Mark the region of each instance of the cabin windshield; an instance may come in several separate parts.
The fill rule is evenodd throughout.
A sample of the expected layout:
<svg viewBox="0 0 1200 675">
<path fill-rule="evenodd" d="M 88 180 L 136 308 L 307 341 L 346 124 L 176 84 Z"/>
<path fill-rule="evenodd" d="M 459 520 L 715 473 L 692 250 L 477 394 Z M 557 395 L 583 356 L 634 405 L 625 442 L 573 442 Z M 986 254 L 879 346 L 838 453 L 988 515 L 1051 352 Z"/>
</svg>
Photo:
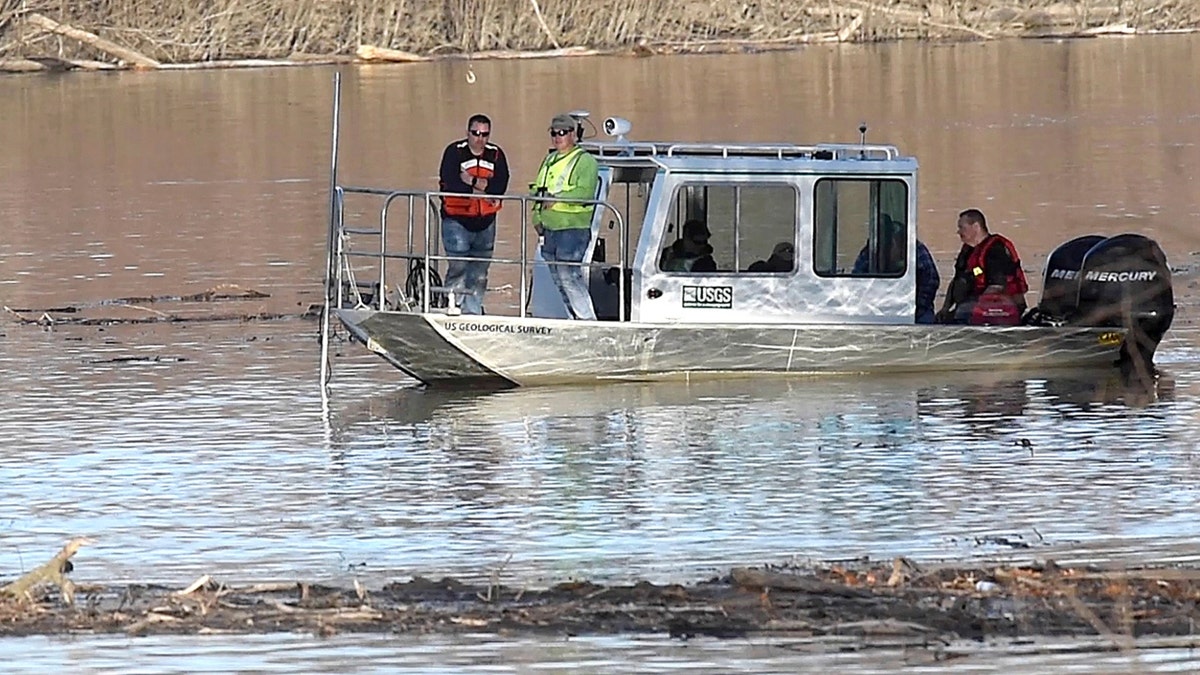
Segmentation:
<svg viewBox="0 0 1200 675">
<path fill-rule="evenodd" d="M 822 277 L 903 277 L 907 269 L 907 231 L 908 187 L 904 181 L 892 179 L 822 178 L 815 185 L 814 271 Z"/>
<path fill-rule="evenodd" d="M 797 235 L 798 192 L 791 184 L 761 185 L 706 183 L 680 185 L 674 193 L 664 248 L 659 257 L 659 270 L 664 272 L 733 274 L 746 273 L 789 273 L 795 270 L 794 252 Z"/>
</svg>

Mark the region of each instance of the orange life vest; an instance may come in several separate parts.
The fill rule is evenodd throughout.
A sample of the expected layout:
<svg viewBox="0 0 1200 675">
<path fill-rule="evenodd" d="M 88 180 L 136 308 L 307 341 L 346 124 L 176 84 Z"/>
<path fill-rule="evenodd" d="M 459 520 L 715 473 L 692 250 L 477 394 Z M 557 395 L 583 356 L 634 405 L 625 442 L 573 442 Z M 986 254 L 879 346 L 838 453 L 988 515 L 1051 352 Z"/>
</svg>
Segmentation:
<svg viewBox="0 0 1200 675">
<path fill-rule="evenodd" d="M 443 207 L 446 214 L 450 216 L 470 218 L 481 218 L 495 215 L 501 208 L 501 200 L 495 199 L 447 196 L 443 198 Z M 476 156 L 468 151 L 463 153 L 460 165 L 460 172 L 465 172 L 476 178 L 491 179 L 495 174 L 495 168 L 499 151 L 495 146 L 486 145 L 481 156 Z"/>
<path fill-rule="evenodd" d="M 1007 276 L 1003 293 L 1010 296 L 1023 296 L 1028 290 L 1028 284 L 1021 266 L 1019 256 L 1012 242 L 1003 236 L 995 234 L 991 234 L 972 250 L 968 257 L 966 265 L 968 274 L 972 276 L 973 295 L 981 295 L 987 286 L 985 269 L 986 255 L 992 245 L 999 242 L 1005 247 L 1014 264 L 1015 272 Z"/>
</svg>

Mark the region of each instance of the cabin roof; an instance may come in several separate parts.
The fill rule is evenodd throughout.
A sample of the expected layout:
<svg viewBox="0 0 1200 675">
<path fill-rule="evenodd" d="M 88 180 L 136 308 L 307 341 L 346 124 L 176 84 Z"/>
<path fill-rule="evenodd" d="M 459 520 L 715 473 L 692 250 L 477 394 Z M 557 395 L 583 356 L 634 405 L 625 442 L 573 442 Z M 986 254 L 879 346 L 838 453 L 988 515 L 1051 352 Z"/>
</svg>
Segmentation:
<svg viewBox="0 0 1200 675">
<path fill-rule="evenodd" d="M 805 173 L 869 174 L 888 173 L 913 173 L 917 167 L 917 159 L 901 155 L 895 146 L 862 144 L 818 144 L 814 145 L 650 142 L 588 142 L 581 145 L 602 164 L 617 167 L 654 167 L 669 172 L 720 173 L 770 173 L 774 174 Z"/>
</svg>

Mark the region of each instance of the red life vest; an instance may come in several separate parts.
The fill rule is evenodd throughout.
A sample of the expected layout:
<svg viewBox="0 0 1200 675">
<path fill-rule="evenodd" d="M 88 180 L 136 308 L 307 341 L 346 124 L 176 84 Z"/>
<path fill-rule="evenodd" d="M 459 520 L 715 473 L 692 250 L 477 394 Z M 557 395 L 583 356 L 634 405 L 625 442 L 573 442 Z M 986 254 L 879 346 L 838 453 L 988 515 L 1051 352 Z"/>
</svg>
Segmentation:
<svg viewBox="0 0 1200 675">
<path fill-rule="evenodd" d="M 987 252 L 994 243 L 999 242 L 1005 247 L 1014 264 L 1015 272 L 1007 276 L 1003 293 L 1011 297 L 1023 296 L 1028 290 L 1028 284 L 1021 266 L 1019 256 L 1012 242 L 1003 236 L 995 234 L 989 234 L 980 244 L 973 248 L 968 257 L 966 266 L 968 274 L 972 275 L 972 283 L 973 295 L 982 295 L 987 285 L 987 276 L 984 269 Z"/>
<path fill-rule="evenodd" d="M 493 199 L 446 196 L 443 199 L 443 207 L 447 215 L 456 217 L 477 218 L 493 216 L 501 209 L 501 200 Z M 465 172 L 476 178 L 491 179 L 494 175 L 499 152 L 498 148 L 488 144 L 480 156 L 475 156 L 468 149 L 460 154 L 460 172 Z M 444 184 L 441 189 L 446 190 Z"/>
</svg>

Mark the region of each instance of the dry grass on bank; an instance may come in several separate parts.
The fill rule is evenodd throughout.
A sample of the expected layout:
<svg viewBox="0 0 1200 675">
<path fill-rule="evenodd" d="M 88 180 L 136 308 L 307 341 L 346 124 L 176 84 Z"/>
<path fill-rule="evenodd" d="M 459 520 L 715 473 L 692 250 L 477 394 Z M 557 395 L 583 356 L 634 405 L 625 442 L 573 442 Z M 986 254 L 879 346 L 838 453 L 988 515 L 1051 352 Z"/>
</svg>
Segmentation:
<svg viewBox="0 0 1200 675">
<path fill-rule="evenodd" d="M 351 55 L 363 44 L 423 54 L 468 53 L 487 50 L 533 51 L 582 45 L 599 49 L 695 47 L 706 42 L 735 41 L 768 45 L 817 41 L 872 41 L 902 38 L 969 39 L 1036 34 L 1077 34 L 1094 28 L 1114 32 L 1142 32 L 1200 27 L 1200 4 L 1192 0 L 1085 0 L 1078 2 L 979 0 L 459 0 L 210 0 L 201 3 L 186 0 L 0 0 L 0 59 L 49 58 L 113 60 L 111 56 L 35 25 L 25 18 L 35 13 L 86 31 L 164 63 L 256 58 L 284 58 L 298 54 Z"/>
</svg>

